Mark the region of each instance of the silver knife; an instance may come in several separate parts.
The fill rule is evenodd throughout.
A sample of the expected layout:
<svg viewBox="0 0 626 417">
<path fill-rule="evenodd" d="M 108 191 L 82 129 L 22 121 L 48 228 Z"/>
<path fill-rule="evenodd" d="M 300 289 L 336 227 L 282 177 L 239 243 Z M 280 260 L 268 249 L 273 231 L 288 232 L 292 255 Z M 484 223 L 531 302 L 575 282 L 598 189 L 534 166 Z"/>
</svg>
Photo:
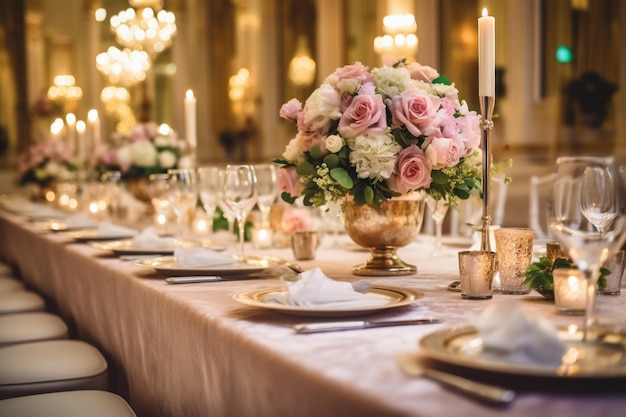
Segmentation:
<svg viewBox="0 0 626 417">
<path fill-rule="evenodd" d="M 304 334 L 322 332 L 338 331 L 364 329 L 378 327 L 432 324 L 440 323 L 443 321 L 439 319 L 406 319 L 404 320 L 368 321 L 347 321 L 320 323 L 307 323 L 294 325 L 294 330 L 298 333 Z"/>
<path fill-rule="evenodd" d="M 221 281 L 225 279 L 219 276 L 181 276 L 179 277 L 169 277 L 165 279 L 166 283 L 171 284 L 197 283 Z"/>
</svg>

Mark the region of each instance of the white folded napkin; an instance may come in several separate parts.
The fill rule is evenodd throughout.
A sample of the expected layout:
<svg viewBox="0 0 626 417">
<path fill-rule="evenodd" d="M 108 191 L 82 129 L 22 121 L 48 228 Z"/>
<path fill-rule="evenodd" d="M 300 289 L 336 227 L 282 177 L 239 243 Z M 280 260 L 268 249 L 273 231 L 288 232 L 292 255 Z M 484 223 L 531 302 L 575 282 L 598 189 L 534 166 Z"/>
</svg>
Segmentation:
<svg viewBox="0 0 626 417">
<path fill-rule="evenodd" d="M 381 306 L 387 304 L 388 300 L 382 296 L 374 294 L 364 294 L 356 291 L 350 282 L 346 282 L 336 281 L 329 278 L 322 272 L 320 268 L 315 268 L 303 272 L 299 274 L 299 279 L 292 283 L 288 283 L 287 291 L 283 294 L 276 294 L 271 301 L 281 304 L 308 307 L 318 307 L 341 308 L 358 307 Z"/>
<path fill-rule="evenodd" d="M 234 258 L 206 248 L 200 247 L 182 248 L 184 247 L 175 247 L 174 254 L 178 266 L 195 268 L 198 267 L 207 267 L 227 265 L 233 264 L 237 262 Z"/>
<path fill-rule="evenodd" d="M 97 232 L 98 236 L 133 236 L 137 234 L 137 231 L 134 229 L 122 226 L 116 225 L 107 221 L 103 221 L 98 224 L 98 228 Z"/>
<path fill-rule="evenodd" d="M 63 223 L 69 228 L 79 228 L 86 227 L 84 228 L 94 227 L 99 224 L 91 218 L 87 213 L 80 212 L 70 216 L 63 220 Z"/>
<path fill-rule="evenodd" d="M 133 246 L 137 248 L 148 249 L 169 248 L 173 247 L 173 239 L 166 237 L 162 237 L 157 233 L 155 228 L 151 227 L 145 229 L 138 234 L 133 237 L 132 240 Z"/>
<path fill-rule="evenodd" d="M 475 325 L 481 336 L 486 355 L 491 351 L 500 354 L 505 353 L 508 359 L 520 363 L 528 364 L 557 365 L 561 364 L 563 355 L 566 349 L 564 342 L 559 338 L 555 327 L 547 319 L 540 317 L 532 317 L 524 310 L 519 301 L 509 301 L 492 304 L 480 315 Z"/>
</svg>

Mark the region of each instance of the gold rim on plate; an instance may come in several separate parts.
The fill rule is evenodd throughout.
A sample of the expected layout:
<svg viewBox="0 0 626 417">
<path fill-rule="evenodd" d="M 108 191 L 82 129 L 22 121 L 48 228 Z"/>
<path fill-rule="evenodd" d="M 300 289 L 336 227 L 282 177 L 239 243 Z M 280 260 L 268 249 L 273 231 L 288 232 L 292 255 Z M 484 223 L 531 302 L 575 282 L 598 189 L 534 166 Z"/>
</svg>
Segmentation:
<svg viewBox="0 0 626 417">
<path fill-rule="evenodd" d="M 380 311 L 409 305 L 413 303 L 424 296 L 423 292 L 412 289 L 393 286 L 381 285 L 374 284 L 369 292 L 387 298 L 388 303 L 384 305 L 337 308 L 304 307 L 279 304 L 266 301 L 269 296 L 286 292 L 284 288 L 272 288 L 240 293 L 233 296 L 236 301 L 251 306 L 274 310 L 280 313 L 294 316 L 309 317 L 343 317 L 370 314 Z"/>
<path fill-rule="evenodd" d="M 566 352 L 562 363 L 549 365 L 521 363 L 512 360 L 504 354 L 483 349 L 481 336 L 474 326 L 462 326 L 438 330 L 423 337 L 419 342 L 420 353 L 431 359 L 447 364 L 474 370 L 493 372 L 500 374 L 547 378 L 585 379 L 622 378 L 626 377 L 626 332 L 617 330 L 599 328 L 594 333 L 595 342 L 588 344 L 582 342 L 582 330 L 562 326 L 557 328 L 559 338 L 566 344 Z"/>
<path fill-rule="evenodd" d="M 226 275 L 245 275 L 263 271 L 269 268 L 286 264 L 285 260 L 280 258 L 265 256 L 246 256 L 245 262 L 237 262 L 232 264 L 222 265 L 218 265 L 211 267 L 182 267 L 177 265 L 175 256 L 165 256 L 154 258 L 137 260 L 133 264 L 137 266 L 146 267 L 154 269 L 158 272 L 168 276 L 196 276 L 209 274 Z"/>
<path fill-rule="evenodd" d="M 117 255 L 133 255 L 146 254 L 165 255 L 174 253 L 174 244 L 172 243 L 171 247 L 156 247 L 148 248 L 136 247 L 132 239 L 127 239 L 123 240 L 117 240 L 101 242 L 93 242 L 89 245 L 95 248 L 106 251 L 110 251 Z"/>
</svg>

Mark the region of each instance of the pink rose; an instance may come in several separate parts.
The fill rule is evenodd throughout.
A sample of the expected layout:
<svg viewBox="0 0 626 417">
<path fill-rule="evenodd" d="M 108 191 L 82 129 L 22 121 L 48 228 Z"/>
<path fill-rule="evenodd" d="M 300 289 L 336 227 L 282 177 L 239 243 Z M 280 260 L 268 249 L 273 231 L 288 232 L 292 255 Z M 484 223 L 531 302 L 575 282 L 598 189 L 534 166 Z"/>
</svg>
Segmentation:
<svg viewBox="0 0 626 417">
<path fill-rule="evenodd" d="M 297 115 L 302 109 L 302 104 L 298 99 L 293 98 L 286 103 L 282 106 L 279 112 L 280 117 L 289 120 L 296 120 Z"/>
<path fill-rule="evenodd" d="M 301 192 L 301 187 L 300 176 L 296 172 L 295 167 L 292 166 L 279 169 L 277 173 L 277 186 L 282 192 L 286 192 L 293 197 L 298 197 Z"/>
<path fill-rule="evenodd" d="M 431 172 L 431 166 L 422 149 L 415 145 L 411 145 L 401 151 L 396 162 L 393 175 L 387 181 L 388 186 L 394 191 L 404 194 L 412 190 L 416 190 L 422 188 L 429 188 L 432 181 Z"/>
<path fill-rule="evenodd" d="M 431 82 L 440 76 L 437 70 L 429 66 L 418 64 L 420 63 L 411 63 L 406 67 L 410 74 L 412 79 L 427 82 Z"/>
<path fill-rule="evenodd" d="M 423 92 L 415 88 L 404 91 L 401 95 L 392 97 L 390 103 L 393 125 L 400 126 L 405 125 L 412 135 L 417 137 L 421 135 L 431 135 L 437 132 L 439 121 L 439 117 L 437 111 L 441 102 L 440 98 Z"/>
<path fill-rule="evenodd" d="M 281 228 L 284 233 L 291 234 L 300 231 L 304 231 L 311 230 L 313 225 L 311 214 L 309 209 L 305 208 L 300 208 L 286 207 L 281 219 Z"/>
<path fill-rule="evenodd" d="M 426 149 L 425 153 L 433 169 L 439 169 L 446 166 L 453 166 L 457 165 L 461 157 L 464 156 L 464 147 L 458 142 L 449 138 L 434 138 L 430 144 Z"/>
<path fill-rule="evenodd" d="M 363 133 L 383 133 L 386 127 L 386 117 L 385 106 L 382 100 L 382 95 L 356 95 L 346 110 L 340 120 L 338 130 L 344 137 L 353 138 Z"/>
<path fill-rule="evenodd" d="M 368 67 L 357 61 L 354 65 L 347 65 L 343 67 L 336 69 L 333 75 L 340 79 L 344 79 L 351 78 L 359 80 L 362 83 L 370 76 Z"/>
</svg>

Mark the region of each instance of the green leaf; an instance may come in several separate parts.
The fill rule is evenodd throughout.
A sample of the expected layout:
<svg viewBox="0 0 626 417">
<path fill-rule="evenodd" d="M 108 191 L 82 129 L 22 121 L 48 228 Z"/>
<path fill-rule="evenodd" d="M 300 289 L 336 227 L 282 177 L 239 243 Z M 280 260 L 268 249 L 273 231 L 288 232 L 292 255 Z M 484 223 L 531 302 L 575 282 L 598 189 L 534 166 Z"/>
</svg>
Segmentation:
<svg viewBox="0 0 626 417">
<path fill-rule="evenodd" d="M 433 170 L 431 173 L 432 179 L 434 184 L 443 185 L 448 184 L 449 180 L 449 177 L 441 171 L 439 170 Z"/>
<path fill-rule="evenodd" d="M 281 199 L 286 202 L 290 204 L 294 204 L 296 200 L 296 197 L 290 196 L 292 195 L 286 192 L 282 192 L 281 195 Z"/>
<path fill-rule="evenodd" d="M 351 189 L 354 185 L 353 181 L 347 171 L 343 168 L 338 167 L 330 170 L 330 176 L 336 181 L 343 187 L 347 189 Z"/>
<path fill-rule="evenodd" d="M 316 169 L 314 165 L 306 161 L 304 161 L 297 166 L 296 169 L 297 174 L 301 176 L 313 175 L 316 173 Z"/>
<path fill-rule="evenodd" d="M 324 157 L 324 162 L 329 167 L 327 168 L 332 169 L 338 167 L 340 163 L 339 158 L 336 154 L 329 154 Z"/>
<path fill-rule="evenodd" d="M 363 191 L 363 195 L 365 203 L 371 204 L 374 200 L 374 191 L 371 186 L 366 186 Z"/>
<path fill-rule="evenodd" d="M 311 156 L 314 160 L 318 160 L 322 159 L 324 155 L 322 153 L 319 145 L 316 145 L 312 147 L 309 152 Z"/>
</svg>

